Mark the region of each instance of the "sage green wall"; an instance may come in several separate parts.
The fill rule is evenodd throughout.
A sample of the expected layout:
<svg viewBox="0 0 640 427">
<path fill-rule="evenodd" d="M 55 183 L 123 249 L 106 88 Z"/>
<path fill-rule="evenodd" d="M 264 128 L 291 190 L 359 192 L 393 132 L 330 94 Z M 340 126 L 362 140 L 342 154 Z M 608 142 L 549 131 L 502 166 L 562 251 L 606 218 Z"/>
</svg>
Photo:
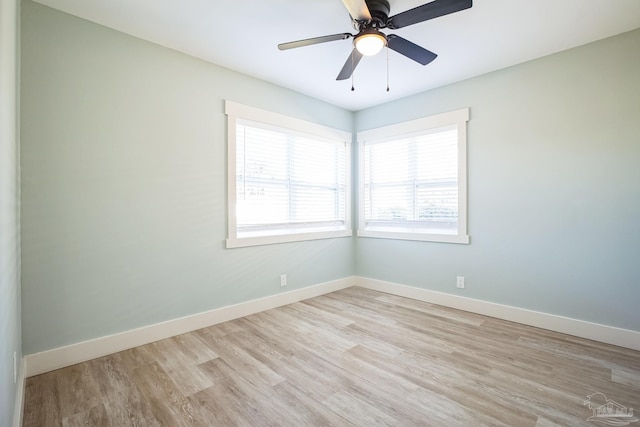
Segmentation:
<svg viewBox="0 0 640 427">
<path fill-rule="evenodd" d="M 22 350 L 21 343 L 20 298 L 20 247 L 19 164 L 19 140 L 17 107 L 18 101 L 18 52 L 19 48 L 18 25 L 19 2 L 15 0 L 0 0 L 0 426 L 11 426 L 14 421 L 14 405 L 16 400 L 18 385 L 14 381 L 14 352 L 16 353 L 19 369 L 21 369 Z M 22 378 L 19 372 L 18 379 Z"/>
<path fill-rule="evenodd" d="M 289 284 L 285 291 L 354 275 L 354 239 L 348 238 L 228 250 L 223 247 L 226 234 L 226 119 L 223 100 L 227 99 L 350 131 L 353 125 L 353 113 L 279 87 L 53 10 L 26 0 L 22 12 L 22 50 L 23 342 L 25 355 L 282 292 L 278 275 L 286 272 Z"/>
<path fill-rule="evenodd" d="M 356 113 L 356 129 L 363 130 L 469 106 L 472 116 L 468 126 L 469 246 L 359 238 L 356 245 L 358 275 L 640 331 L 640 29 L 625 34 Z M 466 290 L 458 290 L 455 286 L 457 274 L 466 277 Z"/>
</svg>

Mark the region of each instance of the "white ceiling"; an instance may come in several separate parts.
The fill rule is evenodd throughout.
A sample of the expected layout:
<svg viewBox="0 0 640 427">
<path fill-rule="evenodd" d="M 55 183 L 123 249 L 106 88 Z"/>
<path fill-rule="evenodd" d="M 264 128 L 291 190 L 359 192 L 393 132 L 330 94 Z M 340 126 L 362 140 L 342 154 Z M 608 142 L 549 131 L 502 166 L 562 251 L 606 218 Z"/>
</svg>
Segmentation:
<svg viewBox="0 0 640 427">
<path fill-rule="evenodd" d="M 640 27 L 640 0 L 476 0 L 470 9 L 386 33 L 395 33 L 438 54 L 438 59 L 426 66 L 422 66 L 394 52 L 389 51 L 390 92 L 386 92 L 386 53 L 363 58 L 354 75 L 355 91 L 351 92 L 351 80 L 336 82 L 336 77 L 351 51 L 351 40 L 343 40 L 284 51 L 277 50 L 278 43 L 343 32 L 354 33 L 349 16 L 341 0 L 35 0 L 40 3 L 158 44 L 294 90 L 351 110 L 358 110 L 601 39 Z M 391 16 L 422 4 L 428 0 L 390 0 Z"/>
</svg>

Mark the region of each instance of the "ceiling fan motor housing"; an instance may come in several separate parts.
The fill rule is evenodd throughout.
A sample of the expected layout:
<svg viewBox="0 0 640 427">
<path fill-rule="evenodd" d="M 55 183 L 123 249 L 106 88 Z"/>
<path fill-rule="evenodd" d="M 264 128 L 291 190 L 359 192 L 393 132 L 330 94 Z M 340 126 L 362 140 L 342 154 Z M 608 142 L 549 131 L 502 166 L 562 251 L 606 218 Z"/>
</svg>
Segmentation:
<svg viewBox="0 0 640 427">
<path fill-rule="evenodd" d="M 382 28 L 386 27 L 386 25 L 390 11 L 390 3 L 386 0 L 366 0 L 366 3 L 371 15 L 372 19 L 371 25 L 378 28 Z"/>
</svg>

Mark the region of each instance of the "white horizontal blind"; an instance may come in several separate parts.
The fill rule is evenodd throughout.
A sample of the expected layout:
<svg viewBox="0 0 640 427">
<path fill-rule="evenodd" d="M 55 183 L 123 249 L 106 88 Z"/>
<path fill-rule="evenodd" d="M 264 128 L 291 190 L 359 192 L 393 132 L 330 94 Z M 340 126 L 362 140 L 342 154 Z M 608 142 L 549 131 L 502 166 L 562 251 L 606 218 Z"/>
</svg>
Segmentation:
<svg viewBox="0 0 640 427">
<path fill-rule="evenodd" d="M 430 129 L 420 133 L 401 136 L 391 141 L 364 143 L 364 192 L 363 196 L 365 228 L 368 230 L 441 234 L 456 234 L 458 230 L 458 125 L 452 125 Z"/>
<path fill-rule="evenodd" d="M 286 129 L 247 120 L 236 120 L 236 225 L 238 238 L 338 230 L 346 230 L 346 142 L 306 135 Z"/>
</svg>

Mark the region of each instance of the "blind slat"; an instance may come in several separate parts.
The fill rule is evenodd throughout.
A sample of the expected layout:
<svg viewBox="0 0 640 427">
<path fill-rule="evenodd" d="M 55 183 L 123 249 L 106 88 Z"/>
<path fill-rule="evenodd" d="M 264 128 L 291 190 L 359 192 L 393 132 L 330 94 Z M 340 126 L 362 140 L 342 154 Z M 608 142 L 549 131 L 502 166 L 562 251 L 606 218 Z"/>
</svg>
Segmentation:
<svg viewBox="0 0 640 427">
<path fill-rule="evenodd" d="M 237 124 L 236 158 L 237 172 L 236 181 L 237 205 L 236 209 L 238 236 L 242 235 L 243 230 L 254 232 L 259 229 L 279 233 L 294 232 L 299 224 L 307 230 L 316 224 L 320 227 L 344 225 L 346 208 L 346 146 L 344 142 L 304 137 L 285 130 L 265 129 L 244 124 Z"/>
<path fill-rule="evenodd" d="M 410 231 L 415 228 L 439 229 L 446 232 L 456 226 L 458 219 L 458 137 L 456 128 L 445 127 L 409 137 L 373 144 L 364 144 L 364 215 L 366 224 L 382 226 L 391 229 L 403 229 Z"/>
</svg>

